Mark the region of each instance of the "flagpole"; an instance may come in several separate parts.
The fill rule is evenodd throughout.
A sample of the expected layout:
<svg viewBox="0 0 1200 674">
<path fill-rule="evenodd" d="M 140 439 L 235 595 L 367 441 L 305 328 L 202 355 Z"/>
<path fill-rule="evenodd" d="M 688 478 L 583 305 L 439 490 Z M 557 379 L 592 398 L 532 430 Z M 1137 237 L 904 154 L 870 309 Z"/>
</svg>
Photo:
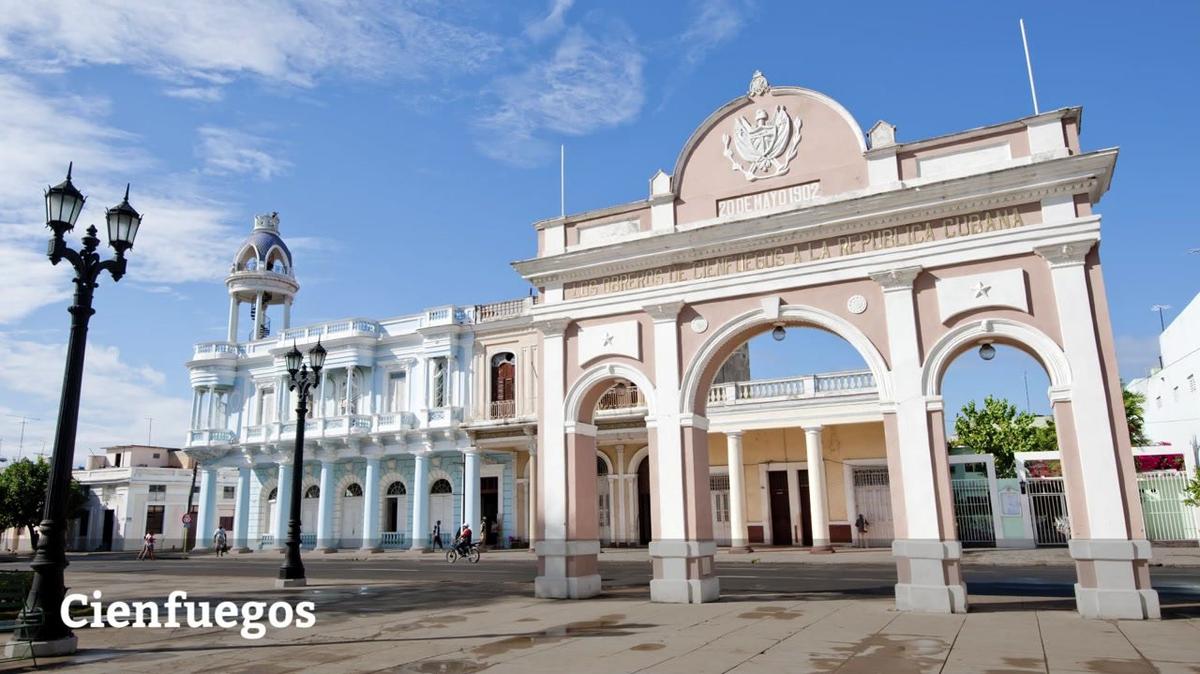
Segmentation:
<svg viewBox="0 0 1200 674">
<path fill-rule="evenodd" d="M 565 144 L 560 146 L 560 217 L 565 218 Z"/>
<path fill-rule="evenodd" d="M 1037 98 L 1029 50 L 1023 18 L 1019 21 L 1026 63 L 1034 110 L 1035 115 L 1040 114 Z"/>
</svg>

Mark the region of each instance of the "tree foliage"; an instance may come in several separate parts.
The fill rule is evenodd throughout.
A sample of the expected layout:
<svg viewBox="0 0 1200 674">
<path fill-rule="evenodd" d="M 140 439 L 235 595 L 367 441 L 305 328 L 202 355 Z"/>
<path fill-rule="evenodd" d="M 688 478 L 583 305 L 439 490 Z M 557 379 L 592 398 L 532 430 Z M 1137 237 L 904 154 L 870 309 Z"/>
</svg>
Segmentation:
<svg viewBox="0 0 1200 674">
<path fill-rule="evenodd" d="M 46 492 L 51 472 L 51 465 L 39 456 L 36 462 L 26 459 L 16 461 L 0 472 L 0 529 L 23 527 L 29 532 L 31 545 L 36 546 L 38 537 L 37 526 L 43 518 Z M 68 519 L 76 517 L 87 502 L 87 490 L 77 481 L 72 478 L 66 511 Z"/>
<path fill-rule="evenodd" d="M 1123 401 L 1131 445 L 1135 447 L 1145 446 L 1151 444 L 1151 440 L 1145 435 L 1144 430 L 1145 425 L 1143 407 L 1145 398 L 1143 394 L 1125 389 L 1123 393 Z"/>
<path fill-rule="evenodd" d="M 956 445 L 981 453 L 992 454 L 995 458 L 998 477 L 1015 477 L 1015 453 L 1051 449 L 1055 448 L 1053 428 L 1048 432 L 1042 427 L 1035 426 L 1037 417 L 1027 412 L 1018 412 L 1017 407 L 1005 399 L 987 396 L 981 408 L 973 401 L 968 401 L 963 407 L 955 421 Z"/>
</svg>

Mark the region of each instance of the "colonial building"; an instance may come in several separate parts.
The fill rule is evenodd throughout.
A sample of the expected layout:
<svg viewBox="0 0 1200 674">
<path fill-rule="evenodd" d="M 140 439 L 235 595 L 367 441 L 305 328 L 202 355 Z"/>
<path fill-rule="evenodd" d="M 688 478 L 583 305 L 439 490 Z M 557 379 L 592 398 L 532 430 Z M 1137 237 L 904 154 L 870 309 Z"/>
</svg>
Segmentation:
<svg viewBox="0 0 1200 674">
<path fill-rule="evenodd" d="M 433 523 L 498 521 L 501 542 L 533 541 L 538 558 L 537 595 L 581 599 L 601 592 L 597 555 L 602 544 L 647 544 L 653 564 L 653 600 L 702 603 L 720 596 L 715 546 L 807 545 L 820 552 L 839 542 L 891 545 L 898 564 L 897 605 L 902 609 L 964 612 L 968 602 L 959 567 L 962 543 L 977 522 L 956 511 L 956 478 L 984 474 L 993 544 L 1004 536 L 994 474 L 987 458 L 948 455 L 940 391 L 947 365 L 965 352 L 1007 343 L 1030 353 L 1047 368 L 1063 457 L 1080 612 L 1092 616 L 1141 618 L 1158 615 L 1128 444 L 1098 254 L 1099 218 L 1091 209 L 1108 188 L 1117 151 L 1083 152 L 1079 142 L 1081 111 L 1076 107 L 921 141 L 901 143 L 885 121 L 864 134 L 852 116 L 828 96 L 797 87 L 772 87 L 756 72 L 748 92 L 715 111 L 687 141 L 671 174 L 656 172 L 644 200 L 535 223 L 537 256 L 513 264 L 538 296 L 488 305 L 435 307 L 415 315 L 290 327 L 287 310 L 299 287 L 275 217 L 261 215 L 227 278 L 231 310 L 227 341 L 197 344 L 189 368 L 196 401 L 187 451 L 202 458 L 200 531 L 212 520 L 218 467 L 239 469 L 235 542 L 248 548 L 280 545 L 286 521 L 276 504 L 296 483 L 304 498 L 304 541 L 317 547 L 428 548 Z M 762 331 L 784 336 L 796 325 L 840 335 L 862 357 L 862 370 L 756 381 L 751 377 L 745 342 Z M 289 466 L 296 425 L 282 358 L 294 342 L 304 351 L 319 340 L 330 351 L 306 426 L 306 466 Z M 238 330 L 241 303 L 254 305 L 254 327 L 245 340 Z M 283 309 L 280 329 L 269 330 L 266 312 Z"/>
</svg>

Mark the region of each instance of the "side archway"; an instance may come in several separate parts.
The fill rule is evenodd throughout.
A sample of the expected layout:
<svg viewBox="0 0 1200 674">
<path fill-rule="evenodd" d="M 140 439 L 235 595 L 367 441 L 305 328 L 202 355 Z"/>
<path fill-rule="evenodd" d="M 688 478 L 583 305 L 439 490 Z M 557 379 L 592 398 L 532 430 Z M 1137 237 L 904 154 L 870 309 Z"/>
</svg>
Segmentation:
<svg viewBox="0 0 1200 674">
<path fill-rule="evenodd" d="M 622 363 L 610 363 L 594 366 L 579 376 L 569 389 L 564 400 L 564 420 L 569 423 L 574 422 L 590 423 L 596 404 L 607 388 L 604 384 L 619 379 L 627 379 L 633 382 L 647 401 L 648 418 L 653 418 L 657 410 L 655 393 L 653 385 L 648 377 L 638 369 Z"/>
<path fill-rule="evenodd" d="M 951 363 L 965 351 L 986 342 L 1001 343 L 1020 349 L 1039 361 L 1045 369 L 1050 379 L 1052 400 L 1069 394 L 1072 383 L 1071 370 L 1066 355 L 1054 340 L 1043 332 L 1026 324 L 1009 319 L 995 318 L 976 321 L 960 325 L 943 335 L 931 348 L 926 358 L 922 373 L 922 389 L 925 395 L 931 397 L 940 396 L 943 376 Z"/>
<path fill-rule="evenodd" d="M 800 305 L 781 305 L 777 314 L 761 306 L 735 317 L 713 331 L 692 357 L 683 375 L 680 413 L 704 414 L 707 388 L 720 365 L 717 361 L 722 352 L 738 345 L 759 328 L 780 323 L 791 325 L 804 325 L 826 330 L 846 340 L 861 356 L 874 377 L 880 401 L 885 402 L 892 400 L 892 390 L 889 366 L 882 355 L 868 337 L 850 322 L 832 313 L 812 307 Z"/>
</svg>

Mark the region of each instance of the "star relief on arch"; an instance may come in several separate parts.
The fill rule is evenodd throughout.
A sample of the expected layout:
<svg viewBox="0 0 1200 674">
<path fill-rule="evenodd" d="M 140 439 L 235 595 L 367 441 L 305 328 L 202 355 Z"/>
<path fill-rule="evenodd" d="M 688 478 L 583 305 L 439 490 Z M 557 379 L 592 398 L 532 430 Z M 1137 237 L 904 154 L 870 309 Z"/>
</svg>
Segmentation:
<svg viewBox="0 0 1200 674">
<path fill-rule="evenodd" d="M 764 107 L 755 110 L 753 123 L 742 116 L 735 117 L 733 123 L 733 136 L 722 134 L 723 154 L 731 163 L 731 171 L 740 172 L 748 182 L 785 175 L 789 169 L 789 164 L 796 155 L 801 137 L 802 120 L 800 116 L 790 117 L 784 105 L 776 105 L 773 118 Z M 761 71 L 754 71 L 748 94 L 753 99 L 766 95 L 771 89 Z"/>
</svg>

